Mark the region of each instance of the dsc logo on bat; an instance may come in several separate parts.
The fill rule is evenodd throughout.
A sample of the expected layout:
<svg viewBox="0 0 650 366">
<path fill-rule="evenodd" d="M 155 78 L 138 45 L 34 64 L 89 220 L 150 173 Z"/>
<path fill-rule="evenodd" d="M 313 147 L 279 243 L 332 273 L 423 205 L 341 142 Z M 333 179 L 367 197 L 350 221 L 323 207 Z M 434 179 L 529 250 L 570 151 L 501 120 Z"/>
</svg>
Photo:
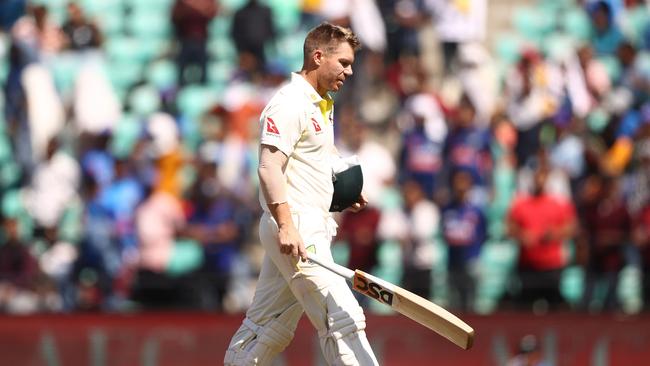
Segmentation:
<svg viewBox="0 0 650 366">
<path fill-rule="evenodd" d="M 355 274 L 354 281 L 354 288 L 358 291 L 379 301 L 388 305 L 392 305 L 394 296 L 392 292 L 384 288 L 380 285 L 378 283 L 372 282 L 366 278 Z"/>
</svg>

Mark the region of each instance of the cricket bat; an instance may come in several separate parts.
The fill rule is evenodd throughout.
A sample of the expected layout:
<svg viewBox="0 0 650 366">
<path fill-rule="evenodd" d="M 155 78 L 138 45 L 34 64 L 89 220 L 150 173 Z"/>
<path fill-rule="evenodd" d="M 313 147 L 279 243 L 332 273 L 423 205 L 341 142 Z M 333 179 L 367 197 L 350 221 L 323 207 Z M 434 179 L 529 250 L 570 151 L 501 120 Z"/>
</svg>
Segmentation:
<svg viewBox="0 0 650 366">
<path fill-rule="evenodd" d="M 359 270 L 352 270 L 331 261 L 326 262 L 309 252 L 308 259 L 313 262 L 345 278 L 352 283 L 354 290 L 389 306 L 399 313 L 434 331 L 465 350 L 471 348 L 473 344 L 474 332 L 473 328 L 451 313 L 443 308 L 413 293 L 391 283 Z"/>
</svg>

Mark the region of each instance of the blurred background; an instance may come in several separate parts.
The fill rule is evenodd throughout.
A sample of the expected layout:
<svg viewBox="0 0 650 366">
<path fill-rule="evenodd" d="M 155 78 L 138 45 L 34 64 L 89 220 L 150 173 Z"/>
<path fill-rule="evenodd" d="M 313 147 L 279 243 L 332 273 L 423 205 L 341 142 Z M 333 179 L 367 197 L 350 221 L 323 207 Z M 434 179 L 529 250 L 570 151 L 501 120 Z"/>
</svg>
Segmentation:
<svg viewBox="0 0 650 366">
<path fill-rule="evenodd" d="M 381 360 L 388 365 L 429 363 L 433 356 L 440 364 L 513 365 L 641 365 L 650 355 L 650 143 L 650 3 L 639 0 L 577 1 L 565 0 L 1 0 L 0 9 L 0 314 L 0 358 L 13 365 L 193 365 L 218 363 L 251 300 L 263 253 L 258 241 L 257 159 L 259 114 L 274 92 L 302 65 L 302 42 L 309 29 L 325 20 L 352 28 L 362 41 L 352 77 L 336 97 L 335 134 L 342 155 L 359 155 L 370 206 L 360 214 L 337 214 L 338 232 L 332 249 L 337 262 L 372 273 L 430 299 L 460 315 L 478 330 L 475 350 L 461 353 L 433 334 L 375 302 L 359 298 L 370 319 L 368 332 Z M 317 339 L 304 319 L 294 343 L 276 364 L 319 364 Z"/>
</svg>

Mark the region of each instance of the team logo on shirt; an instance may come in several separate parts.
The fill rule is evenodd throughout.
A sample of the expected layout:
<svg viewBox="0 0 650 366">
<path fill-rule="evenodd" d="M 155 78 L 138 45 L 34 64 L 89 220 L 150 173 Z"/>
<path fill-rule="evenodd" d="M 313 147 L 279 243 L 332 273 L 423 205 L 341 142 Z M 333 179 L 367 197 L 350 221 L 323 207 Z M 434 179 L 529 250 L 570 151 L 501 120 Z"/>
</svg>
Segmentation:
<svg viewBox="0 0 650 366">
<path fill-rule="evenodd" d="M 320 125 L 316 119 L 312 118 L 311 117 L 311 121 L 313 125 L 316 132 L 321 132 L 321 128 Z"/>
<path fill-rule="evenodd" d="M 277 135 L 280 135 L 280 133 L 275 123 L 272 118 L 268 117 L 267 118 L 266 131 L 269 133 Z"/>
</svg>

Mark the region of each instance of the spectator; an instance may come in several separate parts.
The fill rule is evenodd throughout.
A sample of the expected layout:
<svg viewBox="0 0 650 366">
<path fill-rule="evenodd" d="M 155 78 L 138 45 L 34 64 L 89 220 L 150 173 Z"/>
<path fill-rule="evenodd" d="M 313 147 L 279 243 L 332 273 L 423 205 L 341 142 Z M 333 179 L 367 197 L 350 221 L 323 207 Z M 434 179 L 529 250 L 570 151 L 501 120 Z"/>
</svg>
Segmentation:
<svg viewBox="0 0 650 366">
<path fill-rule="evenodd" d="M 532 49 L 528 49 L 523 52 L 520 60 L 515 67 L 508 71 L 506 79 L 505 92 L 507 96 L 507 111 L 518 132 L 516 152 L 518 167 L 524 165 L 530 157 L 536 153 L 540 146 L 539 134 L 544 122 L 554 115 L 557 109 L 562 91 L 561 74 L 558 69 L 545 61 L 540 53 Z"/>
<path fill-rule="evenodd" d="M 486 240 L 487 234 L 486 220 L 481 209 L 470 202 L 469 197 L 475 179 L 471 171 L 460 169 L 453 172 L 451 176 L 452 198 L 451 202 L 442 209 L 441 218 L 441 230 L 442 238 L 448 249 L 448 267 L 450 288 L 457 294 L 456 301 L 452 301 L 453 307 L 467 311 L 473 311 L 475 289 L 478 272 L 478 261 L 481 247 Z"/>
<path fill-rule="evenodd" d="M 217 9 L 214 0 L 176 0 L 173 7 L 171 19 L 174 26 L 177 40 L 179 44 L 179 51 L 177 55 L 177 60 L 179 76 L 178 79 L 181 86 L 194 82 L 206 83 L 207 79 L 207 67 L 208 57 L 207 48 L 208 32 L 207 28 L 209 23 L 217 15 Z M 188 74 L 190 67 L 197 67 L 200 72 L 199 80 L 193 80 Z"/>
<path fill-rule="evenodd" d="M 586 286 L 583 302 L 584 308 L 589 310 L 600 309 L 611 311 L 617 309 L 617 288 L 619 273 L 626 263 L 626 251 L 630 249 L 631 218 L 620 191 L 618 178 L 597 174 L 586 179 L 583 189 L 581 213 L 584 242 L 588 255 Z M 606 289 L 602 300 L 597 297 L 595 288 L 600 285 Z"/>
<path fill-rule="evenodd" d="M 0 311 L 11 313 L 27 313 L 39 310 L 43 310 L 39 304 L 40 301 L 36 292 L 36 288 L 39 281 L 42 277 L 37 261 L 29 250 L 29 246 L 20 239 L 19 234 L 19 223 L 17 219 L 6 216 L 2 218 L 2 233 L 4 237 L 4 242 L 0 247 Z"/>
<path fill-rule="evenodd" d="M 559 291 L 559 283 L 561 274 L 568 262 L 567 254 L 564 248 L 565 241 L 573 237 L 576 226 L 574 208 L 573 204 L 550 193 L 545 190 L 549 172 L 547 167 L 541 166 L 535 171 L 533 191 L 529 194 L 519 194 L 512 203 L 507 220 L 508 232 L 520 247 L 518 275 L 521 283 L 521 290 L 517 299 L 524 303 L 534 303 L 538 300 L 546 300 L 546 306 L 558 306 L 563 300 Z"/>
<path fill-rule="evenodd" d="M 353 116 L 349 116 L 349 120 L 343 125 L 342 130 L 341 137 L 344 143 L 341 149 L 342 156 L 357 155 L 362 166 L 364 185 L 363 190 L 368 200 L 370 205 L 379 205 L 388 188 L 392 186 L 395 177 L 396 169 L 394 159 L 390 152 L 387 148 L 374 140 L 370 135 L 371 132 L 368 126 L 361 122 L 356 120 Z M 343 118 L 340 118 L 338 122 L 343 123 Z"/>
<path fill-rule="evenodd" d="M 445 74 L 449 74 L 452 70 L 452 65 L 456 62 L 459 46 L 468 42 L 479 42 L 483 41 L 486 31 L 487 9 L 487 0 L 482 0 L 463 2 L 458 2 L 442 0 L 425 0 L 433 16 L 433 20 L 437 35 L 441 42 Z"/>
<path fill-rule="evenodd" d="M 517 190 L 522 193 L 532 192 L 534 189 L 536 172 L 540 169 L 547 171 L 547 176 L 545 180 L 545 192 L 557 197 L 567 200 L 572 200 L 572 194 L 571 183 L 566 171 L 555 166 L 551 156 L 546 148 L 540 148 L 534 158 L 529 160 L 527 164 L 519 169 L 517 179 Z M 560 162 L 554 161 L 560 164 L 567 163 L 567 160 L 572 156 L 563 156 Z M 559 159 L 556 155 L 555 159 Z"/>
<path fill-rule="evenodd" d="M 646 304 L 650 303 L 650 203 L 646 203 L 646 205 L 634 216 L 632 236 L 634 243 L 640 252 L 641 266 L 643 273 L 643 277 L 642 281 L 643 285 L 644 299 Z"/>
<path fill-rule="evenodd" d="M 8 0 L 0 3 L 0 30 L 6 31 L 10 29 L 16 20 L 17 20 L 24 14 L 26 6 L 26 0 Z"/>
<path fill-rule="evenodd" d="M 587 5 L 587 9 L 592 22 L 594 31 L 592 37 L 591 42 L 597 55 L 601 56 L 608 55 L 614 55 L 623 39 L 623 36 L 617 26 L 611 5 L 608 1 L 594 1 Z"/>
<path fill-rule="evenodd" d="M 14 24 L 11 30 L 12 38 L 30 55 L 30 59 L 44 61 L 57 53 L 64 47 L 65 41 L 65 37 L 58 25 L 50 19 L 48 9 L 43 5 L 29 6 L 27 14 L 17 20 Z"/>
<path fill-rule="evenodd" d="M 55 139 L 51 139 L 48 144 L 44 161 L 37 165 L 33 174 L 30 185 L 26 192 L 26 206 L 38 226 L 44 229 L 49 229 L 57 227 L 65 212 L 73 200 L 77 198 L 77 192 L 80 182 L 80 169 L 76 160 L 59 148 L 59 142 Z"/>
<path fill-rule="evenodd" d="M 25 68 L 22 73 L 22 86 L 25 93 L 25 103 L 30 134 L 30 141 L 33 161 L 38 162 L 44 157 L 49 141 L 60 133 L 63 128 L 65 121 L 65 111 L 60 97 L 57 92 L 52 75 L 49 70 L 42 65 L 37 63 L 32 63 Z"/>
<path fill-rule="evenodd" d="M 85 206 L 82 218 L 83 222 L 83 229 L 79 251 L 79 257 L 75 265 L 75 271 L 81 285 L 83 284 L 89 270 L 93 270 L 97 278 L 97 287 L 101 294 L 101 298 L 106 300 L 106 308 L 112 310 L 118 309 L 121 301 L 126 299 L 126 293 L 120 293 L 114 285 L 117 278 L 125 269 L 120 242 L 110 214 L 100 203 L 100 186 L 93 176 L 86 174 L 82 180 L 81 193 Z"/>
<path fill-rule="evenodd" d="M 411 54 L 420 54 L 420 47 L 418 37 L 419 31 L 426 19 L 426 14 L 424 2 L 419 0 L 389 0 L 376 3 L 386 23 L 387 41 L 386 60 L 390 63 L 396 62 L 404 51 Z"/>
<path fill-rule="evenodd" d="M 204 260 L 200 249 L 195 243 L 180 241 L 177 234 L 183 229 L 186 223 L 185 216 L 179 199 L 164 191 L 156 191 L 152 190 L 138 207 L 136 213 L 136 224 L 140 258 L 139 266 L 132 291 L 131 298 L 146 308 L 177 307 L 184 308 L 195 308 L 199 306 L 200 299 L 194 274 Z"/>
<path fill-rule="evenodd" d="M 432 280 L 431 276 L 433 267 L 436 260 L 435 245 L 434 241 L 439 229 L 440 214 L 437 206 L 427 198 L 420 185 L 414 181 L 406 181 L 402 186 L 402 194 L 404 201 L 404 213 L 408 229 L 402 239 L 404 268 L 402 283 L 403 287 L 425 298 L 431 298 Z"/>
<path fill-rule="evenodd" d="M 62 28 L 67 38 L 67 48 L 74 51 L 81 51 L 91 49 L 96 49 L 100 47 L 103 41 L 102 36 L 96 24 L 90 20 L 86 18 L 79 4 L 70 1 L 67 6 L 68 17 Z"/>
<path fill-rule="evenodd" d="M 122 159 L 116 159 L 114 166 L 113 180 L 100 194 L 100 203 L 110 216 L 120 242 L 121 249 L 124 254 L 128 255 L 132 254 L 136 246 L 136 231 L 135 224 L 136 208 L 144 197 L 145 190 L 142 182 L 138 181 L 132 169 L 132 164 L 130 160 Z"/>
<path fill-rule="evenodd" d="M 411 179 L 419 184 L 426 197 L 432 198 L 443 166 L 442 155 L 444 138 L 447 132 L 437 102 L 432 96 L 421 94 L 408 99 L 413 125 L 406 128 L 402 137 L 402 146 L 399 158 L 399 165 L 400 169 L 399 176 L 401 183 Z"/>
<path fill-rule="evenodd" d="M 198 177 L 189 193 L 189 200 L 190 211 L 187 226 L 181 231 L 182 235 L 202 243 L 205 260 L 200 272 L 202 299 L 202 307 L 206 309 L 215 309 L 223 311 L 224 303 L 234 271 L 234 266 L 242 248 L 245 228 L 250 224 L 249 218 L 244 212 L 245 207 L 238 202 L 222 185 L 217 178 L 217 169 L 214 163 L 207 161 L 198 163 Z"/>
<path fill-rule="evenodd" d="M 468 197 L 474 203 L 484 206 L 487 202 L 487 187 L 489 182 L 492 165 L 490 146 L 491 135 L 487 129 L 479 126 L 489 124 L 476 122 L 477 112 L 468 95 L 464 95 L 461 99 L 452 118 L 450 130 L 446 138 L 443 153 L 443 158 L 445 162 L 445 171 L 450 172 L 462 169 L 472 174 L 473 188 Z"/>
<path fill-rule="evenodd" d="M 264 69 L 267 61 L 265 48 L 273 46 L 272 42 L 276 39 L 276 33 L 271 10 L 267 5 L 260 4 L 258 0 L 249 0 L 246 4 L 235 12 L 232 23 L 231 36 L 239 53 L 240 60 L 240 64 L 250 64 L 251 71 L 259 72 Z"/>
</svg>

